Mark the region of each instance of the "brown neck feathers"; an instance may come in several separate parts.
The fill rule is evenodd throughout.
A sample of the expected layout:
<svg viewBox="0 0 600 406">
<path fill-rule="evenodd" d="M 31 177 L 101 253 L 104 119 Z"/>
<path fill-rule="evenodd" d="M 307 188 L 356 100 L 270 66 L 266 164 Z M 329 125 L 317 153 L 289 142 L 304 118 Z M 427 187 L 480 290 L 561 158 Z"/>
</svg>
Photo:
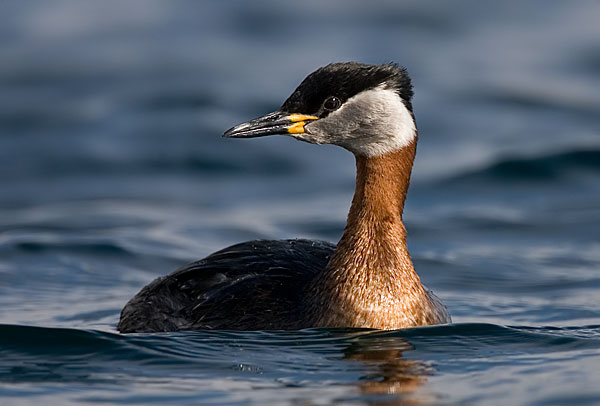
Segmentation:
<svg viewBox="0 0 600 406">
<path fill-rule="evenodd" d="M 349 214 L 347 227 L 363 220 L 376 218 L 380 221 L 384 220 L 402 227 L 402 215 L 407 191 L 409 186 L 412 167 L 415 155 L 415 143 L 404 148 L 378 157 L 368 157 L 356 156 L 357 175 L 355 192 Z"/>
<path fill-rule="evenodd" d="M 378 157 L 356 157 L 357 175 L 355 192 L 344 233 L 335 252 L 323 273 L 313 281 L 309 294 L 315 299 L 315 303 L 328 309 L 327 314 L 320 315 L 316 323 L 323 326 L 334 326 L 339 325 L 357 327 L 394 328 L 420 324 L 417 308 L 427 299 L 427 295 L 415 271 L 406 246 L 406 231 L 402 221 L 402 214 L 416 148 L 414 143 L 401 149 Z"/>
</svg>

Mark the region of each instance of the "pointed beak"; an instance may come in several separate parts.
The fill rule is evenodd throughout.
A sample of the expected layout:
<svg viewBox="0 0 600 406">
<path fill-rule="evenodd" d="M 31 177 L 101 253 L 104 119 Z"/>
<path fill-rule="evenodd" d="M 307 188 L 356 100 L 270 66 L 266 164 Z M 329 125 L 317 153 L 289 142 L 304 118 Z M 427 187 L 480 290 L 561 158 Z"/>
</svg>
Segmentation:
<svg viewBox="0 0 600 406">
<path fill-rule="evenodd" d="M 290 114 L 279 111 L 277 111 L 259 118 L 240 124 L 226 131 L 223 136 L 229 138 L 249 138 L 273 135 L 279 135 L 302 134 L 305 132 L 304 126 L 310 121 L 318 119 L 318 117 L 314 116 L 298 114 Z"/>
</svg>

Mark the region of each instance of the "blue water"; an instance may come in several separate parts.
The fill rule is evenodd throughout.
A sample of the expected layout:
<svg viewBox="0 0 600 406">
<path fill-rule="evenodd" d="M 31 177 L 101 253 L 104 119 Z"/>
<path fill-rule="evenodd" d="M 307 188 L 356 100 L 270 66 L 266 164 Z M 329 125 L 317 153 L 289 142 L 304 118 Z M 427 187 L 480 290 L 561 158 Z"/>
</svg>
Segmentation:
<svg viewBox="0 0 600 406">
<path fill-rule="evenodd" d="M 130 0 L 26 2 L 0 0 L 0 405 L 164 404 L 255 405 L 600 405 L 600 45 L 600 6 L 597 1 L 562 2 L 541 0 L 526 2 L 431 1 L 427 2 L 358 1 L 248 2 Z M 121 307 L 150 280 L 225 246 L 248 239 L 305 237 L 336 241 L 342 232 L 354 185 L 354 162 L 350 154 L 334 147 L 309 145 L 280 137 L 250 140 L 225 140 L 219 135 L 232 125 L 276 109 L 306 74 L 326 63 L 348 60 L 376 63 L 395 61 L 407 66 L 415 84 L 414 108 L 421 137 L 405 214 L 412 256 L 421 277 L 447 305 L 456 324 L 389 332 L 339 329 L 316 329 L 282 332 L 202 332 L 120 335 L 114 330 Z"/>
</svg>

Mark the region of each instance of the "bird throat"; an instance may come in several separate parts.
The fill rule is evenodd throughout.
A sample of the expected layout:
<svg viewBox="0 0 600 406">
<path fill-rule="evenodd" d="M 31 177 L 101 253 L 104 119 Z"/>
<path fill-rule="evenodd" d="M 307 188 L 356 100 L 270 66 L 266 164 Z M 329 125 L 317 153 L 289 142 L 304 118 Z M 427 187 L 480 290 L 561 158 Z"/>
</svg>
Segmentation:
<svg viewBox="0 0 600 406">
<path fill-rule="evenodd" d="M 416 148 L 416 140 L 409 145 L 396 151 L 373 157 L 356 156 L 357 175 L 355 192 L 343 235 L 325 270 L 312 281 L 309 294 L 312 304 L 328 310 L 319 314 L 313 322 L 320 326 L 338 326 L 392 329 L 427 324 L 421 307 L 428 303 L 428 295 L 414 269 L 406 244 L 406 231 L 402 219 L 402 215 Z"/>
</svg>

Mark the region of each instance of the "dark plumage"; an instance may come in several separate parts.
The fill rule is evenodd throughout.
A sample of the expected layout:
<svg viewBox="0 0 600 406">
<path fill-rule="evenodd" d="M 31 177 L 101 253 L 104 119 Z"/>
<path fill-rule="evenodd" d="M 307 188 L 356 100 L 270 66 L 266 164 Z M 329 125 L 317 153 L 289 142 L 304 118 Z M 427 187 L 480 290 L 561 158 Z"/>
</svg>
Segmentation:
<svg viewBox="0 0 600 406">
<path fill-rule="evenodd" d="M 321 108 L 324 100 L 330 96 L 337 96 L 343 103 L 360 92 L 371 89 L 384 84 L 397 92 L 408 109 L 412 112 L 411 100 L 413 95 L 412 83 L 405 68 L 395 64 L 377 65 L 369 65 L 353 62 L 333 63 L 320 68 L 307 76 L 283 104 L 281 110 L 290 113 L 312 114 L 322 118 L 329 113 Z"/>
<path fill-rule="evenodd" d="M 302 297 L 306 293 L 299 289 L 324 268 L 335 249 L 335 245 L 326 242 L 297 239 L 293 240 L 257 240 L 234 245 L 212 254 L 204 259 L 185 265 L 167 276 L 158 278 L 145 287 L 129 301 L 122 311 L 118 329 L 122 333 L 214 329 L 239 330 L 258 329 L 289 329 L 309 327 L 303 324 Z"/>
</svg>

